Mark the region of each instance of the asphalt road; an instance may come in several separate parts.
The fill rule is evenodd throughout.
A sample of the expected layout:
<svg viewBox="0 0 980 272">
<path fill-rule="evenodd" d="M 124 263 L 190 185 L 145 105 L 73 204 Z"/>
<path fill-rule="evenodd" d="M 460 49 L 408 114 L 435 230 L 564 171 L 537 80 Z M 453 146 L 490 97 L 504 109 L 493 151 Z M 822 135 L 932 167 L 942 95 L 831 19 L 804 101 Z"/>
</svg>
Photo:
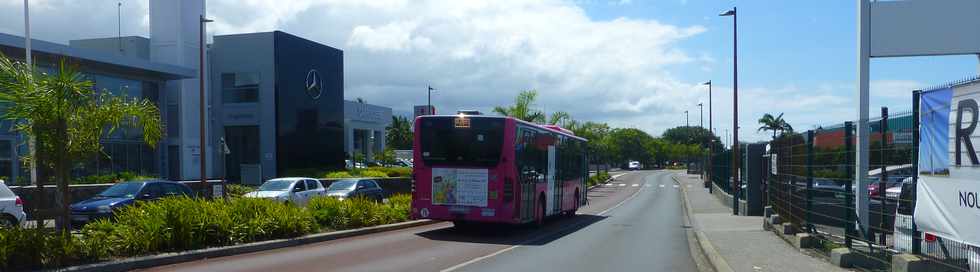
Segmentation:
<svg viewBox="0 0 980 272">
<path fill-rule="evenodd" d="M 691 256 L 682 219 L 681 192 L 670 177 L 671 171 L 642 171 L 629 173 L 617 178 L 611 186 L 601 186 L 588 193 L 590 204 L 579 209 L 579 214 L 572 218 L 558 218 L 551 220 L 542 228 L 501 226 L 489 226 L 477 231 L 461 231 L 453 228 L 451 223 L 442 223 L 300 246 L 158 267 L 146 271 L 460 271 L 698 271 Z"/>
</svg>

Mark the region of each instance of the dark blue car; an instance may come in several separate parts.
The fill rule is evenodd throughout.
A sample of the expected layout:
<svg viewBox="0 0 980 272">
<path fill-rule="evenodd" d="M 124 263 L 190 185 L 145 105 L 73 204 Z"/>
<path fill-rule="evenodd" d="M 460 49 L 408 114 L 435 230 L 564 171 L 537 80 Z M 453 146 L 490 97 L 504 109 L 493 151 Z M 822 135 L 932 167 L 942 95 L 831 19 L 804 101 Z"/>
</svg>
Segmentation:
<svg viewBox="0 0 980 272">
<path fill-rule="evenodd" d="M 71 205 L 71 217 L 72 225 L 77 226 L 81 226 L 89 222 L 102 218 L 110 218 L 115 210 L 138 201 L 146 201 L 158 199 L 163 197 L 178 196 L 194 196 L 193 191 L 186 185 L 181 183 L 168 181 L 146 180 L 144 181 L 134 181 L 118 183 L 91 198 Z"/>
</svg>

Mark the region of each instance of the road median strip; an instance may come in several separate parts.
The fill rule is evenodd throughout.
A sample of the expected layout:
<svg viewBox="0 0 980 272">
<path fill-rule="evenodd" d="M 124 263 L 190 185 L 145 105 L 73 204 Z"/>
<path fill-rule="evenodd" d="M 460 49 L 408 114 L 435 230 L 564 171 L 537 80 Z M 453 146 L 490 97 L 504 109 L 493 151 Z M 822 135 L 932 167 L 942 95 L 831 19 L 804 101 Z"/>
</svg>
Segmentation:
<svg viewBox="0 0 980 272">
<path fill-rule="evenodd" d="M 125 271 L 193 261 L 255 252 L 322 242 L 363 235 L 410 228 L 438 223 L 438 221 L 428 220 L 415 220 L 405 222 L 347 230 L 313 234 L 295 238 L 271 240 L 223 247 L 218 247 L 138 257 L 129 258 L 112 261 L 62 268 L 54 271 Z"/>
</svg>

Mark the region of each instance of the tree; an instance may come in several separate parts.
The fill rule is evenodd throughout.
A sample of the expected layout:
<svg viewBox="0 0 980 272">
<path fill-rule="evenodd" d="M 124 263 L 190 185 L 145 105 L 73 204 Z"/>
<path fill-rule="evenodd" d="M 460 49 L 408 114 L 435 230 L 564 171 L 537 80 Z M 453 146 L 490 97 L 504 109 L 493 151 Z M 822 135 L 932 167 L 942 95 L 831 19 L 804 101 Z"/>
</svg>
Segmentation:
<svg viewBox="0 0 980 272">
<path fill-rule="evenodd" d="M 704 128 L 695 126 L 681 126 L 669 129 L 664 132 L 661 137 L 668 142 L 676 144 L 693 144 L 708 148 L 714 146 L 714 150 L 721 150 L 724 148 L 721 143 L 720 138 L 716 136 L 710 131 Z"/>
<path fill-rule="evenodd" d="M 777 136 L 777 132 L 792 132 L 793 128 L 783 119 L 783 113 L 781 113 L 775 117 L 767 112 L 763 117 L 758 120 L 758 123 L 762 125 L 758 129 L 758 131 L 765 131 L 767 130 L 772 131 L 773 135 L 772 138 L 775 140 Z"/>
<path fill-rule="evenodd" d="M 493 110 L 493 112 L 506 116 L 512 117 L 529 122 L 539 123 L 543 123 L 545 118 L 544 113 L 532 108 L 532 105 L 537 97 L 537 90 L 527 90 L 519 93 L 515 100 L 514 105 L 506 107 L 497 106 Z"/>
<path fill-rule="evenodd" d="M 401 116 L 392 116 L 392 122 L 386 129 L 386 136 L 387 146 L 392 148 L 401 150 L 412 149 L 414 135 L 411 129 L 411 124 L 407 117 Z"/>
<path fill-rule="evenodd" d="M 549 118 L 547 124 L 552 125 L 558 125 L 562 127 L 567 127 L 575 123 L 575 122 L 567 112 L 562 111 L 558 111 L 551 114 Z"/>
<path fill-rule="evenodd" d="M 0 101 L 5 111 L 2 118 L 15 121 L 14 129 L 36 140 L 36 154 L 40 155 L 34 158 L 26 157 L 25 161 L 33 164 L 39 168 L 52 169 L 59 193 L 56 201 L 61 206 L 59 227 L 63 230 L 70 229 L 69 211 L 70 195 L 68 190 L 70 167 L 104 151 L 100 141 L 104 135 L 111 135 L 117 128 L 124 127 L 140 128 L 145 143 L 152 147 L 162 138 L 162 130 L 159 111 L 150 101 L 111 95 L 108 90 L 96 91 L 91 81 L 85 80 L 82 74 L 62 61 L 54 73 L 42 73 L 35 68 L 0 55 Z"/>
</svg>

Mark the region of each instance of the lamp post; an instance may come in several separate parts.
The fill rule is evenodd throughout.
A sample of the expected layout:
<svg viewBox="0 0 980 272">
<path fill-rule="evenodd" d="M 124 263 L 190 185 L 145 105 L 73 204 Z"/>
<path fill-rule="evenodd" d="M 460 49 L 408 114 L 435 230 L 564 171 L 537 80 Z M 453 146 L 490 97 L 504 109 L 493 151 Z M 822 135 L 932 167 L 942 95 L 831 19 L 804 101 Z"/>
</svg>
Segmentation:
<svg viewBox="0 0 980 272">
<path fill-rule="evenodd" d="M 697 105 L 699 108 L 699 119 L 700 119 L 699 123 L 699 127 L 703 129 L 703 103 L 698 103 Z"/>
<path fill-rule="evenodd" d="M 434 88 L 430 86 L 432 85 L 429 85 L 427 90 L 428 92 L 428 98 L 427 105 L 428 109 L 427 110 L 429 115 L 433 115 L 434 114 L 434 110 L 432 109 L 431 98 L 431 92 L 437 89 Z"/>
<path fill-rule="evenodd" d="M 713 149 L 715 141 L 712 118 L 712 84 L 711 80 L 710 80 L 702 84 L 709 86 L 709 133 L 710 137 L 709 144 L 709 153 L 707 162 L 708 166 L 708 172 L 707 174 L 708 180 L 713 180 Z M 708 185 L 709 193 L 713 192 L 713 186 Z"/>
<path fill-rule="evenodd" d="M 733 214 L 738 215 L 738 192 L 740 188 L 740 180 L 738 168 L 739 151 L 738 138 L 738 106 L 737 67 L 737 8 L 733 7 L 732 9 L 722 13 L 718 16 L 731 16 L 733 19 L 733 98 L 733 139 L 732 143 L 733 165 L 732 171 L 733 175 L 732 189 L 733 193 Z"/>
<path fill-rule="evenodd" d="M 199 148 L 200 160 L 200 181 L 202 188 L 202 192 L 206 192 L 206 197 L 212 198 L 212 188 L 207 183 L 207 163 L 206 150 L 206 128 L 205 77 L 205 24 L 214 21 L 206 18 L 202 13 L 199 19 L 199 54 L 199 110 L 200 138 Z"/>
</svg>

